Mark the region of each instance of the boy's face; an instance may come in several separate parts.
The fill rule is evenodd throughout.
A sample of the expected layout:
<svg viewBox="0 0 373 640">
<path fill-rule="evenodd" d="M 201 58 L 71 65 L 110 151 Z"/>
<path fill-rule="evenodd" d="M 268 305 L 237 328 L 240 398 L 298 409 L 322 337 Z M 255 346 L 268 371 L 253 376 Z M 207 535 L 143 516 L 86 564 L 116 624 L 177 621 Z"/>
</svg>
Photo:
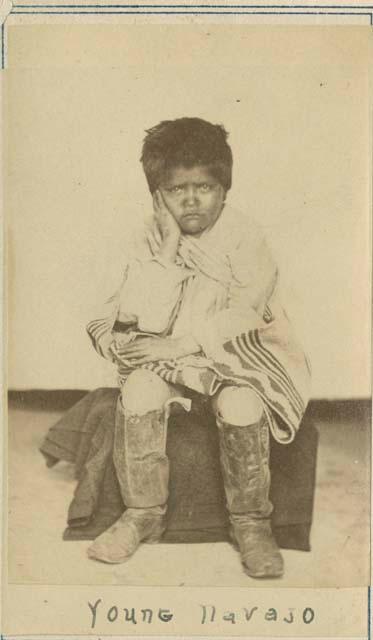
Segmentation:
<svg viewBox="0 0 373 640">
<path fill-rule="evenodd" d="M 206 229 L 212 227 L 222 211 L 225 196 L 225 192 L 221 184 L 211 175 L 206 167 L 199 166 L 189 168 L 177 167 L 172 170 L 159 188 L 169 210 L 179 225 L 183 233 L 198 236 Z"/>
</svg>

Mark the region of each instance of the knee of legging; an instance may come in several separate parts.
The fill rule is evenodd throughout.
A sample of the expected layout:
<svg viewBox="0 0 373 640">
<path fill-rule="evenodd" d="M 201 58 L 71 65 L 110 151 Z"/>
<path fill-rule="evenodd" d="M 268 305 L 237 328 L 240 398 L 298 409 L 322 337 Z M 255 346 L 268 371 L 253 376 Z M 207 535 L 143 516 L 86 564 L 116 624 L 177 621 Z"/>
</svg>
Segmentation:
<svg viewBox="0 0 373 640">
<path fill-rule="evenodd" d="M 259 396 L 250 389 L 246 387 L 225 387 L 215 398 L 213 404 L 216 415 L 224 422 L 232 425 L 241 426 L 246 426 L 258 422 L 261 418 L 263 414 L 263 404 Z"/>
<path fill-rule="evenodd" d="M 161 379 L 158 375 L 151 371 L 138 369 L 131 373 L 121 388 L 121 398 L 123 407 L 130 412 L 138 415 L 142 415 L 150 411 L 162 409 L 165 403 L 170 397 L 170 391 L 166 382 Z"/>
</svg>

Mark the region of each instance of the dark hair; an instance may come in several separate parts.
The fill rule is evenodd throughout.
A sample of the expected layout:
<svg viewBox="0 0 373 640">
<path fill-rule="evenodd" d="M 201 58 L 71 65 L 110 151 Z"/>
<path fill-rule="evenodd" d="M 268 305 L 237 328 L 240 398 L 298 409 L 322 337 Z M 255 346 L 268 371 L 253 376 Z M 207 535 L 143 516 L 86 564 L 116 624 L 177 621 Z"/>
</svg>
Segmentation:
<svg viewBox="0 0 373 640">
<path fill-rule="evenodd" d="M 228 133 L 222 125 L 214 125 L 200 118 L 193 118 L 186 117 L 173 120 L 163 121 L 147 131 L 142 150 L 141 160 L 151 194 L 155 191 L 166 177 L 169 171 L 180 166 L 188 168 L 198 165 L 207 167 L 210 172 L 226 191 L 230 189 L 232 181 L 232 169 L 233 161 L 231 149 L 227 142 Z"/>
</svg>

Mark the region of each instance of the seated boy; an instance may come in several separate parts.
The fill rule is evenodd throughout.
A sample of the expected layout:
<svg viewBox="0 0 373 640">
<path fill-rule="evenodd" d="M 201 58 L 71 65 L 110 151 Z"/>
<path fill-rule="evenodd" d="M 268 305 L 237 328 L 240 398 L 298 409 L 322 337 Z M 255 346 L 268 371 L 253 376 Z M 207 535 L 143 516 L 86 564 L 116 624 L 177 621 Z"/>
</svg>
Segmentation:
<svg viewBox="0 0 373 640">
<path fill-rule="evenodd" d="M 277 295 L 278 271 L 259 229 L 249 217 L 230 208 L 226 203 L 232 175 L 232 155 L 224 128 L 197 118 L 181 118 L 162 122 L 147 132 L 141 158 L 153 202 L 154 217 L 145 230 L 135 258 L 128 263 L 121 286 L 98 318 L 89 323 L 87 329 L 97 351 L 117 364 L 121 394 L 117 409 L 113 458 L 126 510 L 118 522 L 96 539 L 87 552 L 91 558 L 112 563 L 127 561 L 142 541 L 157 542 L 165 529 L 169 470 L 166 448 L 167 420 L 171 402 L 181 402 L 188 409 L 187 388 L 211 397 L 219 434 L 221 464 L 233 541 L 238 545 L 245 571 L 252 577 L 275 577 L 283 575 L 283 560 L 271 531 L 270 516 L 269 429 L 276 440 L 285 444 L 294 438 L 308 401 L 309 368 L 302 350 L 295 339 Z"/>
</svg>

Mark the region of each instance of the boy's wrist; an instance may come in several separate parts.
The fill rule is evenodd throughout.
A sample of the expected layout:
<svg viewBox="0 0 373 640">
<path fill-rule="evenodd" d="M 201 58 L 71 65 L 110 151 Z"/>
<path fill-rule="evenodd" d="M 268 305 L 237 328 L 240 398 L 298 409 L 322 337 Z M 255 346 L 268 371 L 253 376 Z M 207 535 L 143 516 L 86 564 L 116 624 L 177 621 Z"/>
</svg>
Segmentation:
<svg viewBox="0 0 373 640">
<path fill-rule="evenodd" d="M 179 244 L 180 234 L 173 234 L 164 238 L 158 255 L 163 259 L 171 262 L 175 261 Z"/>
</svg>

